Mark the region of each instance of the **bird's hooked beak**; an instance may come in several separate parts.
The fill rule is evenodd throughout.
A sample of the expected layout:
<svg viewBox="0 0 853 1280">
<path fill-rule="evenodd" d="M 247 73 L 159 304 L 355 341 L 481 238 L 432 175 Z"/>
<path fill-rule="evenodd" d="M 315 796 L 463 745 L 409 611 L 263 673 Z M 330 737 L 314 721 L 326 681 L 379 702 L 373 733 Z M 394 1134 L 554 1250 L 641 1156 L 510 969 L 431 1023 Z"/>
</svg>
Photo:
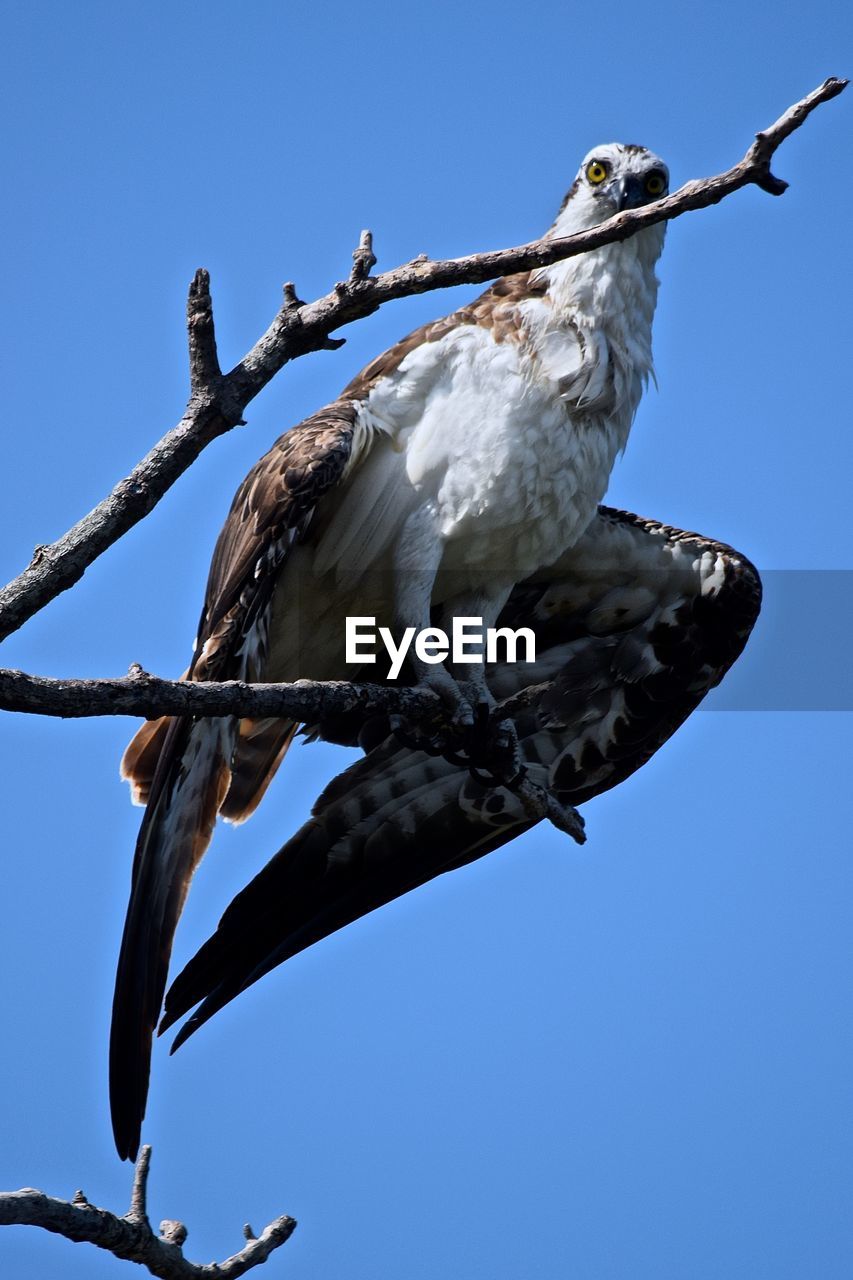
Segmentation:
<svg viewBox="0 0 853 1280">
<path fill-rule="evenodd" d="M 626 175 L 619 179 L 615 186 L 615 196 L 617 212 L 638 207 L 646 202 L 646 196 L 643 184 L 640 178 L 634 175 Z"/>
</svg>

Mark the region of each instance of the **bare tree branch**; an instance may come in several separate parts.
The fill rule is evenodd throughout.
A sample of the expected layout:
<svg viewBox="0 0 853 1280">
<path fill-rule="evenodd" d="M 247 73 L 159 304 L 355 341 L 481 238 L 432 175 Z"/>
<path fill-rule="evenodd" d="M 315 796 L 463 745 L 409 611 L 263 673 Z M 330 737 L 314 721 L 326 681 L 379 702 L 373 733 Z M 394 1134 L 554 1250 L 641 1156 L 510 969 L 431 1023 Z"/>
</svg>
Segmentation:
<svg viewBox="0 0 853 1280">
<path fill-rule="evenodd" d="M 239 681 L 207 682 L 168 680 L 149 674 L 135 663 L 126 677 L 111 679 L 56 679 L 34 676 L 20 671 L 0 668 L 0 710 L 26 712 L 64 718 L 124 715 L 153 719 L 163 715 L 234 716 L 254 718 L 285 717 L 309 724 L 329 714 L 340 714 L 357 709 L 375 713 L 394 712 L 416 719 L 435 712 L 440 706 L 438 697 L 427 689 L 336 681 L 324 682 L 301 680 L 294 683 L 253 684 Z"/>
<path fill-rule="evenodd" d="M 716 203 L 742 187 L 752 184 L 778 196 L 788 185 L 773 175 L 769 167 L 776 149 L 817 106 L 841 93 L 848 81 L 831 77 L 759 134 L 741 162 L 717 176 L 689 182 L 676 193 L 642 208 L 621 213 L 594 229 L 566 238 L 541 239 L 518 247 L 436 262 L 422 257 L 373 278 L 368 274 L 375 260 L 370 235 L 363 232 L 349 279 L 312 304 L 301 304 L 292 285 L 285 286 L 285 301 L 266 333 L 228 375 L 219 371 L 207 272 L 197 272 L 187 301 L 192 395 L 183 418 L 100 504 L 52 545 L 37 547 L 30 565 L 0 593 L 0 641 L 13 632 L 55 597 L 78 581 L 90 564 L 150 511 L 211 440 L 242 423 L 245 407 L 286 363 L 309 352 L 342 345 L 329 334 L 342 326 L 372 313 L 388 301 L 455 285 L 485 282 L 500 275 L 534 269 L 624 239 L 649 226 Z"/>
<path fill-rule="evenodd" d="M 70 1202 L 51 1197 L 38 1190 L 27 1188 L 14 1192 L 0 1193 L 0 1225 L 34 1225 L 75 1242 L 88 1242 L 108 1251 L 116 1257 L 146 1266 L 150 1273 L 162 1280 L 234 1280 L 264 1261 L 292 1235 L 297 1223 L 286 1214 L 273 1221 L 256 1238 L 248 1225 L 242 1229 L 247 1242 L 244 1248 L 221 1263 L 194 1264 L 183 1257 L 182 1247 L 188 1232 L 182 1223 L 170 1220 L 161 1223 L 159 1236 L 153 1232 L 146 1214 L 146 1190 L 151 1148 L 143 1146 L 136 1164 L 130 1210 L 122 1217 L 90 1204 L 82 1191 L 78 1191 Z"/>
<path fill-rule="evenodd" d="M 33 676 L 19 671 L 0 669 L 0 709 L 62 717 L 129 715 L 152 719 L 164 715 L 238 716 L 252 718 L 287 717 L 309 725 L 327 716 L 337 716 L 356 709 L 375 714 L 385 713 L 410 724 L 428 720 L 440 722 L 444 716 L 438 696 L 426 689 L 403 686 L 301 680 L 290 684 L 252 684 L 238 681 L 216 682 L 172 681 L 150 675 L 135 663 L 127 677 L 102 680 L 60 680 Z M 487 780 L 515 791 L 531 821 L 547 820 L 581 844 L 585 839 L 581 815 L 529 779 L 520 761 L 507 762 L 496 751 L 474 762 L 457 757 L 459 764 L 475 764 L 478 769 L 492 772 Z M 517 696 L 492 709 L 492 723 L 501 722 L 518 703 Z"/>
</svg>

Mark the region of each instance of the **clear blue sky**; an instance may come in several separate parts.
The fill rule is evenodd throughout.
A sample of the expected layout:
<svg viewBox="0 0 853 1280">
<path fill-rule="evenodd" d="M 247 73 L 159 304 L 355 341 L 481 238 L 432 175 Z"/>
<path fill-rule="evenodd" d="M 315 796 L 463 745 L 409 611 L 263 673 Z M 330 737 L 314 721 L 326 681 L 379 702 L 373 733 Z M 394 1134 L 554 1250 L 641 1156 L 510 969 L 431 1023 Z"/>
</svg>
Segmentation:
<svg viewBox="0 0 853 1280">
<path fill-rule="evenodd" d="M 586 808 L 590 842 L 580 851 L 552 830 L 537 831 L 477 865 L 434 883 L 300 956 L 226 1010 L 172 1060 L 159 1046 L 145 1136 L 154 1146 L 150 1213 L 186 1220 L 190 1258 L 221 1258 L 241 1246 L 240 1225 L 292 1212 L 300 1229 L 263 1274 L 298 1280 L 436 1279 L 848 1280 L 853 1262 L 851 1079 L 851 725 L 847 652 L 851 575 L 787 572 L 850 569 L 851 89 L 783 147 L 776 168 L 793 185 L 780 201 L 753 189 L 669 228 L 655 339 L 660 390 L 649 392 L 609 495 L 615 504 L 733 542 L 768 573 L 768 609 L 733 685 L 630 782 Z M 642 141 L 667 158 L 676 184 L 739 159 L 754 132 L 827 75 L 853 71 L 850 6 L 775 4 L 432 3 L 64 4 L 35 1 L 7 10 L 0 59 L 5 132 L 2 254 L 3 448 L 0 559 L 5 578 L 95 503 L 179 416 L 186 396 L 184 289 L 197 265 L 211 269 L 223 363 L 236 361 L 269 322 L 287 278 L 309 299 L 346 273 L 359 229 L 372 227 L 382 268 L 423 252 L 442 256 L 523 241 L 545 229 L 584 152 L 600 140 Z M 6 716 L 0 722 L 3 810 L 0 1187 L 31 1185 L 122 1209 L 131 1173 L 113 1154 L 105 1095 L 108 1013 L 138 815 L 116 776 L 130 721 L 52 722 Z M 412 326 L 457 304 L 466 291 L 398 303 L 359 325 L 341 352 L 315 355 L 286 370 L 249 410 L 249 425 L 215 444 L 150 517 L 2 650 L 2 663 L 54 675 L 119 675 L 132 662 L 177 675 L 188 656 L 212 543 L 239 478 L 276 435 L 334 394 L 362 363 Z M 239 830 L 222 829 L 196 881 L 175 948 L 179 966 L 207 935 L 232 895 L 292 832 L 342 752 L 296 748 L 255 820 Z M 24 1228 L 0 1233 L 0 1270 L 18 1280 L 128 1276 L 130 1265 Z"/>
</svg>

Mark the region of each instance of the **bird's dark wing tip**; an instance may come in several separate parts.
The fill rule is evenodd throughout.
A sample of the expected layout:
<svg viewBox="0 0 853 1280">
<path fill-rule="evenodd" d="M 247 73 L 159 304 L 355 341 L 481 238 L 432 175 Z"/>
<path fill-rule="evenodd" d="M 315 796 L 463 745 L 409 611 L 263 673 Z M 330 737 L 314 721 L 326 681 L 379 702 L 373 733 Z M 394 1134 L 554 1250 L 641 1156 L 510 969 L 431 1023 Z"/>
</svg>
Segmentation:
<svg viewBox="0 0 853 1280">
<path fill-rule="evenodd" d="M 122 1124 L 120 1119 L 113 1122 L 113 1134 L 116 1150 L 120 1160 L 125 1161 L 136 1161 L 138 1154 L 141 1138 L 141 1126 Z"/>
<path fill-rule="evenodd" d="M 172 1043 L 169 1050 L 170 1057 L 179 1049 L 201 1024 L 200 1020 L 195 1016 L 187 1020 L 181 1028 Z M 167 1027 L 161 1027 L 164 1031 Z"/>
<path fill-rule="evenodd" d="M 170 1012 L 166 1010 L 163 1015 L 157 1028 L 156 1033 L 158 1037 L 162 1036 L 168 1029 L 174 1025 L 180 1015 L 174 1011 Z"/>
</svg>

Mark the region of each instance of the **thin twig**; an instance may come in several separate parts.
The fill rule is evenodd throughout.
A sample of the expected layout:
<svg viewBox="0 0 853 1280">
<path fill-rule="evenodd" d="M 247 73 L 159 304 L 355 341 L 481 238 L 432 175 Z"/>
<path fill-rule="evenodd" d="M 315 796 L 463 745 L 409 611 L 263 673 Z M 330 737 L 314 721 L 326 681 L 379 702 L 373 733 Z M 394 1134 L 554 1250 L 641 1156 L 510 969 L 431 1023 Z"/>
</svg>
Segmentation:
<svg viewBox="0 0 853 1280">
<path fill-rule="evenodd" d="M 147 1183 L 150 1167 L 151 1149 L 150 1145 L 145 1145 L 141 1149 L 135 1165 L 131 1196 L 130 1206 L 126 1217 L 131 1220 L 147 1222 Z"/>
<path fill-rule="evenodd" d="M 161 1225 L 161 1235 L 155 1235 L 145 1215 L 145 1196 L 151 1149 L 145 1145 L 141 1150 L 135 1170 L 130 1213 L 122 1217 L 90 1204 L 80 1191 L 70 1202 L 52 1197 L 32 1188 L 0 1194 L 0 1225 L 34 1225 L 75 1242 L 88 1242 L 110 1252 L 116 1257 L 146 1266 L 151 1274 L 163 1280 L 235 1280 L 264 1261 L 291 1236 L 297 1224 L 294 1219 L 285 1215 L 271 1222 L 257 1238 L 247 1235 L 245 1248 L 220 1263 L 198 1264 L 185 1260 L 181 1247 L 187 1235 L 186 1227 L 180 1222 L 167 1220 Z"/>
<path fill-rule="evenodd" d="M 206 273 L 197 273 L 190 291 L 190 358 L 193 393 L 183 418 L 100 504 L 52 545 L 38 547 L 29 566 L 0 593 L 0 641 L 16 630 L 55 597 L 78 581 L 91 563 L 150 511 L 210 442 L 243 421 L 245 407 L 286 363 L 309 352 L 341 345 L 342 340 L 329 337 L 334 330 L 372 313 L 391 300 L 455 285 L 486 282 L 498 276 L 542 267 L 628 237 L 646 227 L 716 203 L 742 187 L 753 184 L 778 196 L 786 186 L 770 172 L 770 163 L 776 149 L 817 106 L 840 94 L 848 81 L 831 77 L 760 134 L 738 165 L 715 177 L 689 182 L 676 193 L 637 210 L 625 211 L 591 230 L 566 238 L 545 238 L 518 247 L 442 261 L 419 258 L 378 276 L 368 276 L 372 246 L 360 245 L 351 277 L 314 303 L 300 305 L 292 286 L 269 329 L 229 374 L 219 376 Z"/>
<path fill-rule="evenodd" d="M 531 821 L 536 822 L 546 819 L 559 830 L 568 835 L 578 844 L 586 843 L 585 825 L 583 819 L 576 809 L 564 805 L 549 791 L 525 777 L 517 788 L 517 793 L 527 816 Z"/>
<path fill-rule="evenodd" d="M 203 269 L 198 269 L 190 286 L 187 304 L 187 319 L 190 377 L 192 394 L 201 396 L 212 393 L 221 376 L 216 344 L 209 273 Z"/>
<path fill-rule="evenodd" d="M 353 265 L 350 276 L 350 284 L 367 279 L 372 268 L 378 262 L 373 251 L 373 242 L 371 230 L 362 230 L 359 245 L 353 253 Z"/>
</svg>

